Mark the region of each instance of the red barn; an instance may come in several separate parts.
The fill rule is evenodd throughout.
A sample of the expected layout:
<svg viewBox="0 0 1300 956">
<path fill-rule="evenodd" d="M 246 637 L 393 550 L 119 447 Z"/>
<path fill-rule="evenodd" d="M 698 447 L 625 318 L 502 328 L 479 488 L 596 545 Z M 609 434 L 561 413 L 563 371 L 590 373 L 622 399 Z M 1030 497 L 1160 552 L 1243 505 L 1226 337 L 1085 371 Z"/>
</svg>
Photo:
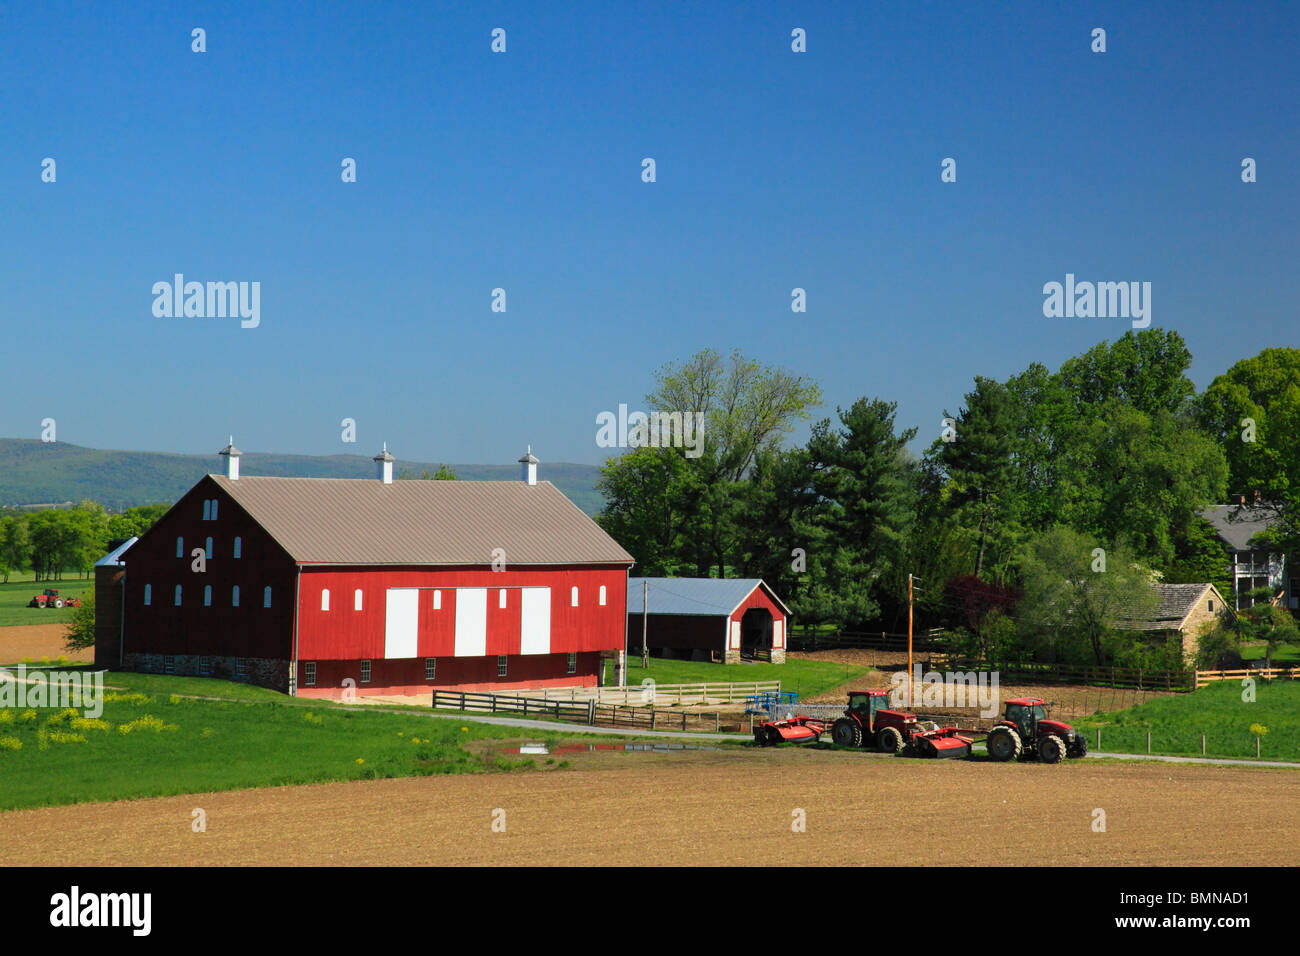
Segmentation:
<svg viewBox="0 0 1300 956">
<path fill-rule="evenodd" d="M 537 458 L 525 456 L 522 482 L 392 480 L 392 455 L 380 454 L 378 480 L 239 477 L 237 448 L 224 448 L 225 474 L 204 476 L 162 519 L 117 559 L 124 567 L 119 638 L 96 643 L 97 667 L 241 679 L 301 696 L 340 697 L 348 687 L 363 695 L 596 684 L 605 656 L 624 649 L 626 619 L 626 580 L 633 558 L 550 483 L 536 481 Z"/>
<path fill-rule="evenodd" d="M 638 653 L 644 632 L 646 646 L 659 655 L 734 663 L 746 658 L 767 657 L 774 663 L 784 663 L 790 610 L 762 579 L 674 578 L 637 578 L 628 578 L 629 653 Z"/>
</svg>

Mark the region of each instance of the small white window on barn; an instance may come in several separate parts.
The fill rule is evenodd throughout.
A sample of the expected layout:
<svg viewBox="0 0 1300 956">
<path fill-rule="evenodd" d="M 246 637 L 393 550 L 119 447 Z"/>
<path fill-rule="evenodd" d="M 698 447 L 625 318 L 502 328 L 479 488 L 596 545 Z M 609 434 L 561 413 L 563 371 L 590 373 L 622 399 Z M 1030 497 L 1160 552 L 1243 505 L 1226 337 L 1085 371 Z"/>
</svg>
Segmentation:
<svg viewBox="0 0 1300 956">
<path fill-rule="evenodd" d="M 579 607 L 579 594 L 577 585 L 571 588 L 571 607 Z"/>
<path fill-rule="evenodd" d="M 607 606 L 607 589 L 605 585 L 601 585 L 599 589 L 599 606 Z"/>
<path fill-rule="evenodd" d="M 499 589 L 499 609 L 507 609 L 507 589 Z"/>
<path fill-rule="evenodd" d="M 568 654 L 567 667 L 567 674 L 575 674 L 577 667 L 577 652 L 571 652 Z"/>
<path fill-rule="evenodd" d="M 232 607 L 240 607 L 240 589 L 238 585 L 232 587 Z"/>
<path fill-rule="evenodd" d="M 328 589 L 323 589 L 321 593 L 321 611 L 330 611 L 330 593 Z"/>
<path fill-rule="evenodd" d="M 434 680 L 436 672 L 436 658 L 425 658 L 425 680 Z"/>
<path fill-rule="evenodd" d="M 174 591 L 174 606 L 182 606 L 182 585 L 176 585 Z"/>
<path fill-rule="evenodd" d="M 144 590 L 144 596 L 143 600 L 144 606 L 151 606 L 152 602 L 152 584 L 146 584 Z"/>
<path fill-rule="evenodd" d="M 212 592 L 213 590 L 211 585 L 204 586 L 204 606 L 209 608 L 212 604 Z"/>
<path fill-rule="evenodd" d="M 360 680 L 364 683 L 370 682 L 371 678 L 371 661 L 367 660 L 360 661 Z"/>
<path fill-rule="evenodd" d="M 442 605 L 441 598 L 441 591 L 436 588 L 433 592 L 433 610 L 440 610 Z"/>
<path fill-rule="evenodd" d="M 266 586 L 264 589 L 264 608 L 272 608 L 272 590 L 271 586 Z"/>
<path fill-rule="evenodd" d="M 211 520 L 211 509 L 212 501 L 205 499 L 203 502 L 203 511 L 202 520 L 207 521 Z"/>
<path fill-rule="evenodd" d="M 362 589 L 356 589 L 354 592 L 354 610 L 359 611 L 363 610 L 363 594 Z"/>
<path fill-rule="evenodd" d="M 233 556 L 236 560 L 242 557 L 242 538 L 237 536 L 234 540 L 233 552 Z"/>
<path fill-rule="evenodd" d="M 503 655 L 497 655 L 497 677 L 507 677 L 507 656 Z"/>
<path fill-rule="evenodd" d="M 304 682 L 306 686 L 315 686 L 316 680 L 316 664 L 313 660 L 304 663 Z"/>
<path fill-rule="evenodd" d="M 178 536 L 176 540 L 176 556 L 180 558 L 184 557 L 184 550 L 183 537 Z"/>
<path fill-rule="evenodd" d="M 205 543 L 205 555 L 206 559 L 211 560 L 213 557 L 213 537 L 207 537 Z"/>
</svg>

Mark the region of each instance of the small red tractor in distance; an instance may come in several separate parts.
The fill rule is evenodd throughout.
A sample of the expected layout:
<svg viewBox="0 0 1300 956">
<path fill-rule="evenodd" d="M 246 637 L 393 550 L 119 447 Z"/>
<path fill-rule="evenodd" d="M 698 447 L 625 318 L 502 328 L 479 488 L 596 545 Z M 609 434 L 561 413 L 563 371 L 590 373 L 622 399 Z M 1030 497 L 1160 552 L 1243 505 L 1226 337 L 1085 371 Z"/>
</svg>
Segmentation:
<svg viewBox="0 0 1300 956">
<path fill-rule="evenodd" d="M 1048 719 L 1044 702 L 1041 698 L 1023 697 L 1006 701 L 1003 719 L 992 728 L 986 740 L 986 747 L 990 758 L 995 761 L 1037 757 L 1042 762 L 1052 764 L 1059 763 L 1064 757 L 1081 758 L 1087 755 L 1086 737 L 1063 722 Z"/>
<path fill-rule="evenodd" d="M 79 598 L 73 597 L 65 599 L 61 598 L 57 589 L 45 589 L 42 593 L 32 598 L 27 607 L 34 608 L 47 608 L 80 607 L 82 602 Z"/>
<path fill-rule="evenodd" d="M 914 755 L 939 758 L 963 758 L 971 756 L 972 740 L 960 734 L 956 727 L 941 727 L 931 722 L 919 722 L 915 714 L 887 708 L 889 691 L 850 691 L 848 705 L 843 715 L 832 724 L 832 740 L 836 745 L 857 747 L 872 746 L 885 753 L 896 754 L 906 750 Z"/>
</svg>

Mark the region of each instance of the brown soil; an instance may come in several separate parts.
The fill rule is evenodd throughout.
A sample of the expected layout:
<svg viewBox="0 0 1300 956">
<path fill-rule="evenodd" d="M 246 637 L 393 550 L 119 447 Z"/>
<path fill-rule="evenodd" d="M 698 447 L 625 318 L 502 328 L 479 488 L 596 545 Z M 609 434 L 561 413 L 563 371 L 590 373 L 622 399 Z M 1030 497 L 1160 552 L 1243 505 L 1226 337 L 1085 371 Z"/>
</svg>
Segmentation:
<svg viewBox="0 0 1300 956">
<path fill-rule="evenodd" d="M 0 664 L 19 664 L 25 659 L 39 660 L 43 658 L 54 660 L 63 657 L 70 661 L 81 662 L 93 662 L 93 647 L 71 652 L 65 648 L 67 629 L 65 624 L 47 624 L 0 627 Z"/>
<path fill-rule="evenodd" d="M 1250 865 L 1295 865 L 1294 845 L 1300 837 L 1300 779 L 1292 772 L 1242 768 L 1105 763 L 1044 765 L 918 760 L 788 749 L 672 755 L 604 753 L 572 758 L 575 770 L 403 779 L 231 792 L 0 813 L 0 862 L 58 865 L 669 865 L 842 864 L 1192 866 L 1243 865 L 1242 847 L 1250 847 Z M 206 810 L 207 832 L 191 832 L 194 808 Z M 791 832 L 795 810 L 806 812 L 806 833 Z M 493 812 L 505 811 L 506 832 L 492 832 Z M 1105 832 L 1093 832 L 1095 809 L 1105 810 Z"/>
</svg>

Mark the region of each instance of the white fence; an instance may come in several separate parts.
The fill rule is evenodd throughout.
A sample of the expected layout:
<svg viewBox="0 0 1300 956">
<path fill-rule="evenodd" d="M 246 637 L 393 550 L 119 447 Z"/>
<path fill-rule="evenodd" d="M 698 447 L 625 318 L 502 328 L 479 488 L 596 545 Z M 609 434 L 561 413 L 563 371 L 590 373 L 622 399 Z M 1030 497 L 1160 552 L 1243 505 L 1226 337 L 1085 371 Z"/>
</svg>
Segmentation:
<svg viewBox="0 0 1300 956">
<path fill-rule="evenodd" d="M 685 684 L 636 684 L 625 687 L 577 687 L 528 689 L 514 692 L 532 698 L 578 702 L 592 700 L 604 704 L 614 703 L 628 705 L 663 706 L 673 704 L 687 705 L 694 704 L 743 704 L 747 697 L 762 694 L 775 694 L 780 692 L 780 681 L 717 683 L 716 682 Z"/>
</svg>

